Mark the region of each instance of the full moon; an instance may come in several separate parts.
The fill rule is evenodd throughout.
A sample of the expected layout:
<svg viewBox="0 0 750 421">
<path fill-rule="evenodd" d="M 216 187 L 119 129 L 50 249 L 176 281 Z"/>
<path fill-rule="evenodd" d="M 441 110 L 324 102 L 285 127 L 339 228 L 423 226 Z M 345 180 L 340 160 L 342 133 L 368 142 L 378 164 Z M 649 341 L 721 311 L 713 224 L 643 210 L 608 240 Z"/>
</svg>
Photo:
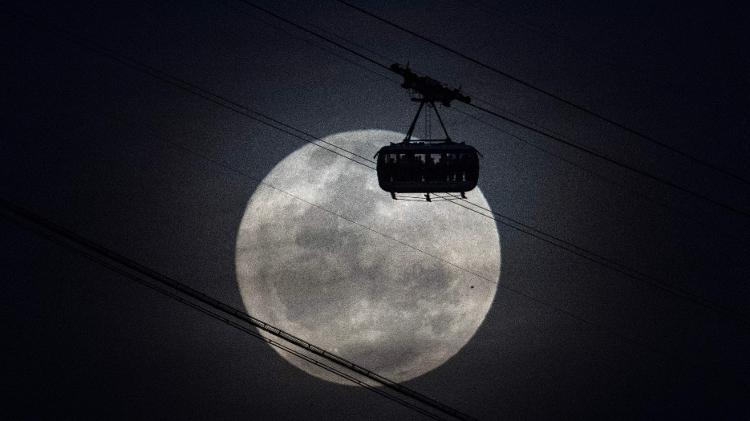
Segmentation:
<svg viewBox="0 0 750 421">
<path fill-rule="evenodd" d="M 424 374 L 442 365 L 470 341 L 483 321 L 493 301 L 500 275 L 500 242 L 495 222 L 446 201 L 392 200 L 389 194 L 378 187 L 376 172 L 309 143 L 292 153 L 276 165 L 251 196 L 238 230 L 236 246 L 236 275 L 242 299 L 249 314 L 397 382 L 402 382 Z M 362 130 L 334 134 L 322 140 L 365 157 L 371 157 L 380 147 L 404 139 L 404 134 L 379 130 Z M 284 358 L 307 373 L 329 381 L 345 384 L 352 384 L 314 365 L 274 348 Z M 466 193 L 469 200 L 484 207 L 490 208 L 480 189 Z"/>
</svg>

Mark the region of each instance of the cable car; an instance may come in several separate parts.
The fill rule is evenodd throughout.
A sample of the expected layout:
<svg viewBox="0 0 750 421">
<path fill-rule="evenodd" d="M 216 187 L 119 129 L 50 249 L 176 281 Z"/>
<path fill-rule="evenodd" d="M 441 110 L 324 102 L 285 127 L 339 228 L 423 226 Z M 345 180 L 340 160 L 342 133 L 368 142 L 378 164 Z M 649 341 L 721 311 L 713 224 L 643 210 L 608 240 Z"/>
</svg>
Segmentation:
<svg viewBox="0 0 750 421">
<path fill-rule="evenodd" d="M 417 142 L 404 142 L 396 144 L 392 143 L 380 149 L 377 155 L 377 166 L 378 180 L 380 188 L 391 193 L 395 200 L 395 193 L 425 193 L 429 199 L 429 193 L 444 192 L 458 192 L 462 194 L 475 188 L 477 184 L 479 175 L 479 166 L 478 151 L 473 147 L 464 143 L 448 142 L 437 143 Z"/>
<path fill-rule="evenodd" d="M 421 103 L 404 140 L 381 148 L 376 154 L 378 180 L 380 188 L 390 193 L 393 199 L 397 199 L 396 193 L 424 193 L 427 201 L 431 201 L 430 193 L 445 192 L 458 192 L 465 199 L 465 193 L 476 187 L 479 175 L 479 159 L 481 155 L 473 146 L 452 141 L 438 112 L 435 101 L 449 107 L 452 100 L 470 103 L 470 98 L 462 95 L 458 89 L 449 89 L 433 79 L 423 76 L 418 76 L 409 69 L 394 63 L 391 70 L 404 76 L 402 87 L 416 92 L 419 96 L 411 100 Z M 421 112 L 425 105 L 434 110 L 445 134 L 445 139 L 431 139 L 417 140 L 412 138 L 415 126 Z"/>
</svg>

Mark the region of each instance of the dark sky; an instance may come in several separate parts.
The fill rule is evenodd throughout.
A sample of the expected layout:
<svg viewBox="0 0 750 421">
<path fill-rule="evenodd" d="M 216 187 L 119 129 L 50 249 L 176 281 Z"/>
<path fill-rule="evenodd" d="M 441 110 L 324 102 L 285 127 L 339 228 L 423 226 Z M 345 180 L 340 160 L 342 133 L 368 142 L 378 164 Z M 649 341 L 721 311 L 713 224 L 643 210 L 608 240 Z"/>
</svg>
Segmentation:
<svg viewBox="0 0 750 421">
<path fill-rule="evenodd" d="M 247 201 L 261 179 L 280 160 L 304 143 L 72 43 L 44 25 L 59 27 L 319 136 L 365 128 L 406 131 L 414 106 L 395 82 L 362 69 L 385 72 L 236 1 L 209 2 L 18 2 L 17 7 L 35 19 L 23 18 L 3 6 L 0 16 L 3 85 L 0 151 L 3 197 L 239 308 L 242 304 L 234 275 L 234 238 Z M 461 105 L 456 107 L 585 168 L 575 167 L 458 112 L 445 112 L 452 137 L 474 144 L 484 155 L 480 185 L 494 210 L 639 271 L 730 311 L 723 313 L 621 275 L 499 224 L 503 269 L 499 282 L 524 295 L 500 288 L 484 324 L 462 352 L 434 371 L 406 385 L 480 418 L 750 418 L 750 337 L 749 312 L 750 219 L 657 183 Z M 124 278 L 4 218 L 0 224 L 5 287 L 2 298 L 6 337 L 3 376 L 11 388 L 5 410 L 24 418 L 406 419 L 417 415 L 364 390 L 324 382 L 295 369 L 264 344 Z M 521 78 L 650 135 L 671 146 L 749 179 L 747 15 L 718 1 L 698 6 L 552 2 L 362 1 L 356 3 Z M 332 32 L 380 54 L 375 59 L 408 61 L 415 70 L 464 89 L 468 95 L 588 147 L 750 213 L 750 186 L 676 155 L 332 1 L 259 2 L 285 17 Z"/>
</svg>

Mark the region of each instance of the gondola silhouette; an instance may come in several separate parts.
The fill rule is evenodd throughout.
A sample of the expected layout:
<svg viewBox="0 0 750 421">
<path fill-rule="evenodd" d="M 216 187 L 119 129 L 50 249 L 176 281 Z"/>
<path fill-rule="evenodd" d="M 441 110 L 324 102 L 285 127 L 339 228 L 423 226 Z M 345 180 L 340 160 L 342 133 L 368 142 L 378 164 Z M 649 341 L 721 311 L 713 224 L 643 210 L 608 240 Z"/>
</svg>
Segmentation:
<svg viewBox="0 0 750 421">
<path fill-rule="evenodd" d="M 448 107 L 455 100 L 469 104 L 471 99 L 461 93 L 459 89 L 452 89 L 429 77 L 416 75 L 408 66 L 393 64 L 389 68 L 394 72 L 403 76 L 404 80 L 401 86 L 416 94 L 412 101 L 419 102 L 419 106 L 403 141 L 382 147 L 376 154 L 378 180 L 380 188 L 390 193 L 393 200 L 397 199 L 396 193 L 424 193 L 426 201 L 431 201 L 430 193 L 443 192 L 458 192 L 465 199 L 465 193 L 476 187 L 479 175 L 479 152 L 473 147 L 464 143 L 454 142 L 449 135 L 435 103 Z M 412 135 L 421 112 L 425 106 L 434 110 L 445 135 L 443 139 L 412 139 Z"/>
</svg>

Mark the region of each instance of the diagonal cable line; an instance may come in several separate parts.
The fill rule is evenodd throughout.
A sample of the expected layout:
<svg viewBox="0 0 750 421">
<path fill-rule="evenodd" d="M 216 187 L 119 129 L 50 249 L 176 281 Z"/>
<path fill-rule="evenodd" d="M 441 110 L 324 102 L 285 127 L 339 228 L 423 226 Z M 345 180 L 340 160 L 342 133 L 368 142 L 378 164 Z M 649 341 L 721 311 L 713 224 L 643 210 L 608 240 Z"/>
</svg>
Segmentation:
<svg viewBox="0 0 750 421">
<path fill-rule="evenodd" d="M 225 0 L 221 2 L 225 5 L 224 6 L 233 11 L 241 14 L 255 21 L 263 24 L 284 33 L 288 37 L 301 41 L 318 48 L 330 55 L 372 74 L 385 79 L 390 79 L 387 75 L 373 70 L 360 63 L 342 55 L 334 52 L 315 43 L 311 40 L 294 34 L 278 25 L 275 25 L 267 21 L 260 18 L 256 15 L 249 13 L 245 9 L 233 6 L 229 4 L 229 1 L 235 2 L 235 0 Z M 317 29 L 323 32 L 330 34 L 335 37 L 341 38 L 334 34 L 322 28 L 313 26 Z M 355 44 L 356 47 L 363 49 L 366 48 Z M 345 42 L 349 42 L 351 45 L 351 41 L 344 40 Z"/>
<path fill-rule="evenodd" d="M 647 284 L 651 286 L 679 297 L 741 323 L 746 327 L 750 327 L 750 320 L 746 315 L 720 305 L 675 285 L 654 278 L 640 271 L 629 267 L 611 259 L 576 245 L 572 243 L 523 223 L 500 213 L 471 202 L 467 202 L 475 207 L 491 213 L 489 215 L 465 205 L 466 201 L 452 201 L 452 203 L 514 229 L 525 233 L 540 240 L 563 249 L 570 253 L 605 267 L 627 277 Z M 447 196 L 459 199 L 454 193 L 447 193 Z"/>
<path fill-rule="evenodd" d="M 345 0 L 333 0 L 383 23 L 440 48 L 477 65 L 509 79 L 523 86 L 543 94 L 586 114 L 593 116 L 640 138 L 652 143 L 703 166 L 748 185 L 750 185 L 750 180 L 736 174 L 698 157 L 687 153 L 642 132 L 612 119 L 589 108 L 578 104 L 548 90 L 539 87 L 527 81 L 463 53 L 457 50 L 407 28 Z"/>
<path fill-rule="evenodd" d="M 286 18 L 266 8 L 246 0 L 238 0 L 246 5 L 277 19 L 317 38 L 321 39 L 342 49 L 364 60 L 390 71 L 389 67 L 341 43 L 333 40 L 289 19 Z"/>
<path fill-rule="evenodd" d="M 664 355 L 664 353 L 633 336 L 624 335 L 614 331 L 596 322 L 589 320 L 574 313 L 559 307 L 516 289 L 500 284 L 499 287 L 524 297 L 540 305 L 544 306 L 561 313 L 573 319 L 603 331 L 637 346 L 654 353 Z M 219 102 L 210 99 L 183 86 L 174 85 L 188 92 L 193 93 L 230 110 L 237 112 L 237 110 Z M 465 268 L 446 261 L 445 262 L 466 272 L 480 277 L 486 281 L 497 283 L 497 281 L 493 281 L 482 277 Z M 370 227 L 358 223 L 350 219 L 346 219 L 351 223 L 359 225 L 366 229 L 382 235 L 387 236 Z M 150 74 L 159 80 L 166 83 L 170 83 L 168 78 L 162 77 L 157 77 L 143 69 L 135 67 L 138 70 Z M 68 41 L 85 47 L 95 52 L 98 50 L 76 42 L 75 38 L 67 37 Z M 415 248 L 407 243 L 402 242 L 397 239 L 393 239 L 403 245 L 424 253 L 425 252 Z M 333 212 L 311 202 L 306 203 L 317 207 L 329 213 Z M 299 137 L 292 133 L 280 128 L 277 129 L 294 137 Z M 512 228 L 523 231 L 522 227 L 521 229 L 508 224 Z M 366 166 L 366 165 L 353 159 L 353 162 Z M 603 266 L 607 267 L 607 263 L 597 262 Z M 127 62 L 118 60 L 122 63 L 127 65 Z M 289 193 L 276 188 L 285 194 Z M 270 127 L 275 127 L 271 124 L 266 124 Z M 319 146 L 317 143 L 311 142 L 311 143 Z M 234 169 L 233 171 L 242 173 Z M 345 219 L 342 215 L 337 215 Z M 247 177 L 253 178 L 251 175 Z M 533 235 L 527 232 L 528 235 Z M 431 256 L 440 259 L 439 257 Z"/>
<path fill-rule="evenodd" d="M 487 108 L 471 103 L 467 105 L 478 110 L 529 130 L 582 152 L 630 171 L 669 187 L 744 217 L 750 217 L 750 211 L 716 200 L 705 194 L 697 192 L 657 175 L 620 161 L 559 136 L 553 134 L 548 131 L 539 129 L 535 127 Z M 390 70 L 390 68 L 374 59 L 304 26 L 247 0 L 236 0 L 297 28 L 303 31 L 349 52 L 377 66 Z"/>
<path fill-rule="evenodd" d="M 161 273 L 48 220 L 41 216 L 0 197 L 0 207 L 12 215 L 42 228 L 92 253 L 142 276 L 146 277 L 156 282 L 158 286 L 177 292 L 221 313 L 232 317 L 294 345 L 328 361 L 360 375 L 413 400 L 460 420 L 474 420 L 474 418 L 441 402 L 413 390 L 354 363 L 340 356 L 323 349 L 279 328 L 265 322 L 193 288 L 182 282 Z"/>
<path fill-rule="evenodd" d="M 714 199 L 702 193 L 697 192 L 659 176 L 626 163 L 621 162 L 608 156 L 593 150 L 556 135 L 504 115 L 485 107 L 474 104 L 468 104 L 473 108 L 519 126 L 530 131 L 537 133 L 570 147 L 598 158 L 612 164 L 635 173 L 704 201 L 711 203 L 724 209 L 745 217 L 750 217 L 750 211 Z"/>
<path fill-rule="evenodd" d="M 303 138 L 300 134 L 322 141 L 311 134 L 274 118 L 263 115 L 267 119 L 284 127 L 279 128 L 244 111 L 246 107 L 236 102 L 211 92 L 191 83 L 175 77 L 153 67 L 118 54 L 102 46 L 93 45 L 68 31 L 61 31 L 69 41 L 151 76 L 162 82 L 169 84 L 208 100 L 211 102 L 271 127 L 289 135 L 322 148 L 373 170 L 374 168 L 365 163 L 360 162 L 339 152 L 321 146 L 317 143 Z M 746 325 L 750 325 L 745 316 L 684 291 L 676 290 L 667 283 L 649 278 L 644 278 L 636 274 L 638 272 L 631 269 L 624 269 L 624 265 L 618 263 L 613 264 L 606 258 L 561 239 L 538 230 L 511 222 L 513 219 L 498 213 L 500 218 L 472 210 L 476 213 L 550 244 L 558 247 L 584 259 L 619 273 L 634 280 L 647 283 L 703 306 L 735 319 Z M 485 277 L 468 268 L 462 267 L 446 259 L 411 245 L 393 236 L 380 232 L 373 228 L 278 188 L 269 184 L 263 183 L 270 187 L 329 213 L 333 214 L 351 223 L 436 259 L 444 263 L 489 282 L 497 284 L 497 281 Z M 472 209 L 457 202 L 451 202 L 468 210 Z M 366 162 L 375 163 L 368 158 L 362 157 Z M 344 148 L 336 148 L 348 152 Z M 57 32 L 58 28 L 51 28 Z M 324 142 L 331 146 L 330 142 Z"/>
<path fill-rule="evenodd" d="M 609 51 L 586 44 L 579 38 L 566 35 L 561 32 L 548 27 L 543 27 L 530 23 L 525 20 L 513 19 L 507 12 L 500 9 L 500 5 L 493 5 L 487 2 L 480 0 L 442 0 L 462 4 L 470 3 L 472 7 L 485 13 L 489 13 L 502 20 L 507 24 L 537 35 L 547 40 L 556 40 L 567 46 L 568 50 L 572 53 L 581 56 L 585 56 L 599 64 L 605 65 L 611 69 L 623 74 L 627 74 L 632 78 L 643 78 L 648 77 L 652 83 L 656 83 L 666 87 L 672 86 L 661 80 L 657 80 L 653 75 L 642 71 L 638 71 L 634 68 L 630 66 L 623 66 L 615 56 L 611 55 Z"/>
<path fill-rule="evenodd" d="M 675 286 L 668 282 L 656 279 L 639 271 L 574 244 L 561 238 L 554 236 L 495 211 L 489 210 L 494 215 L 488 215 L 463 205 L 458 200 L 453 203 L 482 216 L 492 219 L 501 224 L 525 233 L 545 242 L 563 249 L 575 255 L 619 273 L 634 280 L 646 283 L 658 289 L 672 294 L 709 309 L 739 322 L 746 326 L 750 326 L 750 320 L 743 314 L 722 306 L 684 289 Z M 524 127 L 544 134 L 540 130 L 521 122 L 513 120 L 482 107 L 474 106 L 487 112 Z M 555 137 L 551 133 L 544 136 Z M 560 138 L 563 143 L 567 141 Z M 243 4 L 249 2 L 243 0 Z M 438 196 L 444 199 L 446 196 Z M 259 9 L 265 12 L 264 8 Z M 376 162 L 370 160 L 372 164 Z"/>
<path fill-rule="evenodd" d="M 441 420 L 442 418 L 409 401 L 370 384 L 360 379 L 355 376 L 326 363 L 318 360 L 286 344 L 264 336 L 256 331 L 237 321 L 230 315 L 223 314 L 216 310 L 201 305 L 184 297 L 177 292 L 117 265 L 102 257 L 64 240 L 47 231 L 42 231 L 42 227 L 32 226 L 27 223 L 22 226 L 28 229 L 48 239 L 49 241 L 77 252 L 83 257 L 141 285 L 153 290 L 210 317 L 222 322 L 271 346 L 282 350 L 294 356 L 317 366 L 333 374 L 380 395 L 399 404 L 403 405 L 433 419 Z M 12 220 L 22 227 L 20 219 L 16 218 Z"/>
<path fill-rule="evenodd" d="M 743 243 L 747 247 L 750 243 L 747 238 L 740 237 L 723 229 L 709 224 L 705 221 L 687 213 L 667 203 L 658 200 L 652 197 L 611 178 L 583 166 L 573 161 L 539 146 L 524 138 L 516 135 L 471 113 L 455 108 L 449 108 L 449 110 L 466 116 L 476 121 L 510 137 L 544 154 L 555 158 L 580 171 L 595 177 L 611 185 L 640 198 L 642 201 L 657 205 L 686 219 L 695 222 L 707 229 L 715 231 L 726 237 L 730 238 L 737 242 Z M 463 201 L 479 206 L 467 199 L 462 199 Z M 484 210 L 491 211 L 490 209 L 484 208 Z"/>
<path fill-rule="evenodd" d="M 580 165 L 562 156 L 541 147 L 520 136 L 514 134 L 472 114 L 457 108 L 448 108 L 448 110 L 462 114 L 482 124 L 513 138 L 545 154 L 560 160 L 577 169 L 622 189 L 650 203 L 655 204 L 665 209 L 676 213 L 683 217 L 715 231 L 734 240 L 748 245 L 748 241 L 715 226 L 710 226 L 705 222 L 680 210 L 675 207 L 655 199 L 649 196 L 612 179 Z M 244 10 L 235 8 L 224 2 L 225 6 L 250 18 L 268 25 L 283 32 L 290 37 L 307 42 L 336 57 L 392 83 L 400 84 L 401 83 L 387 76 L 366 67 L 359 63 L 353 62 L 338 55 L 306 39 L 295 36 L 280 27 L 269 24 L 256 16 L 248 13 Z M 310 25 L 318 30 L 336 38 L 357 48 L 362 49 L 387 61 L 395 62 L 395 60 L 345 38 L 317 26 Z M 502 112 L 523 120 L 522 118 L 505 109 Z M 489 102 L 473 97 L 478 102 L 491 106 Z M 421 199 L 405 198 L 400 200 L 412 201 Z M 542 127 L 542 129 L 547 130 L 556 135 L 561 136 L 549 129 Z M 365 159 L 374 165 L 375 161 Z M 471 204 L 469 200 L 461 199 Z"/>
</svg>

